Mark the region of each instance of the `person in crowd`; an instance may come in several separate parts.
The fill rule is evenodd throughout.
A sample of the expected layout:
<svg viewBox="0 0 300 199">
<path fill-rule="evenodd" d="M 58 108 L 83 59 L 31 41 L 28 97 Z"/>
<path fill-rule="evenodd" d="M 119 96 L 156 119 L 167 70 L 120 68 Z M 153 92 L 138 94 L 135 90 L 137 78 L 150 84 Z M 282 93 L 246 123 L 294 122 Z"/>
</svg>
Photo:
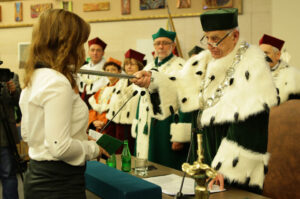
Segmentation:
<svg viewBox="0 0 300 199">
<path fill-rule="evenodd" d="M 14 73 L 13 77 L 9 81 L 5 82 L 0 82 L 0 114 L 1 118 L 0 125 L 0 177 L 2 184 L 2 199 L 18 199 L 18 181 L 16 175 L 17 171 L 17 167 L 16 167 L 19 162 L 16 162 L 15 156 L 14 152 L 13 152 L 20 140 L 16 126 L 15 113 L 15 107 L 19 107 L 18 106 L 21 90 L 18 75 Z"/>
<path fill-rule="evenodd" d="M 89 105 L 88 101 L 89 97 L 96 93 L 99 89 L 105 86 L 109 82 L 108 78 L 104 76 L 100 76 L 84 74 L 79 74 L 78 77 L 78 81 L 77 79 L 78 85 L 79 93 L 81 97 L 86 103 L 88 105 L 89 109 L 91 108 Z M 100 71 L 103 71 L 104 69 L 103 67 L 106 61 L 104 57 L 105 47 L 106 49 L 107 44 L 102 40 L 98 37 L 96 37 L 88 41 L 88 47 L 89 45 L 88 53 L 90 57 L 90 62 L 82 66 L 81 69 Z"/>
<path fill-rule="evenodd" d="M 135 139 L 136 135 L 131 136 L 131 127 L 133 119 L 136 117 L 137 106 L 139 98 L 138 92 L 135 85 L 131 83 L 128 79 L 120 79 L 115 87 L 115 91 L 112 96 L 109 106 L 109 110 L 106 116 L 109 120 L 113 120 L 112 121 L 111 125 L 114 125 L 113 136 L 121 140 L 128 140 L 130 152 L 134 154 Z M 131 75 L 140 70 L 144 69 L 144 60 L 145 54 L 139 52 L 132 49 L 129 49 L 125 54 L 125 58 L 123 66 L 123 70 L 124 70 L 126 74 Z M 120 148 L 116 153 L 121 153 L 122 149 Z M 126 104 L 123 108 L 122 106 L 126 103 Z M 120 109 L 120 111 L 117 115 L 117 113 Z"/>
<path fill-rule="evenodd" d="M 265 56 L 258 46 L 250 45 L 240 37 L 238 25 L 238 11 L 235 7 L 204 12 L 200 17 L 204 35 L 201 40 L 203 45 L 208 49 L 189 59 L 178 76 L 168 76 L 155 70 L 147 71 L 140 71 L 135 74 L 136 78 L 131 80 L 136 84 L 147 89 L 151 93 L 155 93 L 161 98 L 159 102 L 152 101 L 153 110 L 162 110 L 158 112 L 154 112 L 153 115 L 162 118 L 170 117 L 179 108 L 184 112 L 193 112 L 192 126 L 193 132 L 201 133 L 203 138 L 204 162 L 214 168 L 218 173 L 217 177 L 209 182 L 209 187 L 216 183 L 220 184 L 223 190 L 224 180 L 230 184 L 257 193 L 261 193 L 265 176 L 267 172 L 269 156 L 267 152 L 268 128 L 269 109 L 278 103 L 276 91 L 269 68 L 265 60 Z M 190 134 L 190 131 L 182 131 L 181 135 Z"/>
<path fill-rule="evenodd" d="M 188 53 L 189 58 L 190 57 L 194 56 L 198 54 L 202 51 L 204 50 L 204 49 L 198 46 L 194 46 Z"/>
<path fill-rule="evenodd" d="M 88 109 L 86 105 L 75 91 L 76 85 L 75 77 L 85 58 L 84 44 L 87 40 L 90 32 L 90 25 L 77 15 L 62 9 L 49 9 L 41 14 L 38 21 L 33 27 L 32 38 L 28 61 L 25 68 L 24 88 L 21 94 L 19 103 L 22 112 L 21 133 L 24 141 L 28 143 L 30 160 L 29 167 L 25 175 L 24 186 L 24 199 L 37 199 L 58 198 L 79 199 L 86 198 L 85 193 L 85 179 L 84 174 L 86 161 L 94 159 L 104 154 L 109 156 L 107 152 L 96 144 L 94 140 L 89 141 L 86 132 L 88 121 Z"/>
<path fill-rule="evenodd" d="M 132 134 L 136 136 L 136 155 L 142 158 L 147 158 L 151 161 L 170 167 L 177 169 L 181 169 L 181 164 L 186 160 L 188 145 L 183 143 L 187 140 L 178 140 L 171 138 L 170 125 L 175 121 L 173 116 L 168 117 L 163 120 L 156 120 L 150 112 L 158 113 L 162 111 L 161 109 L 156 109 L 156 107 L 152 107 L 151 102 L 155 101 L 159 103 L 160 100 L 156 94 L 149 93 L 148 91 L 140 91 L 140 101 L 139 99 L 137 114 L 132 126 Z M 154 61 L 145 66 L 146 71 L 152 70 L 159 71 L 164 74 L 173 75 L 179 72 L 182 68 L 185 62 L 182 58 L 175 56 L 172 52 L 177 44 L 174 41 L 176 34 L 175 32 L 167 31 L 161 28 L 156 33 L 152 35 L 156 57 Z M 169 109 L 169 107 L 163 107 L 163 109 Z M 168 95 L 167 91 L 164 95 Z"/>
<path fill-rule="evenodd" d="M 108 121 L 106 115 L 108 110 L 111 97 L 112 96 L 114 87 L 119 80 L 119 77 L 115 77 L 111 76 L 113 77 L 108 77 L 109 81 L 109 83 L 103 87 L 98 90 L 95 94 L 90 97 L 88 101 L 92 109 L 89 112 L 89 121 L 88 123 L 89 129 L 93 129 L 97 131 L 101 131 L 102 129 Z M 121 73 L 121 61 L 118 60 L 113 58 L 111 58 L 104 64 L 104 68 L 103 66 L 105 72 L 116 73 Z M 102 132 L 113 136 L 112 130 L 113 126 L 107 126 L 109 127 Z"/>
<path fill-rule="evenodd" d="M 260 47 L 266 55 L 266 59 L 269 64 L 274 81 L 277 88 L 277 91 L 280 98 L 280 102 L 282 103 L 290 99 L 300 99 L 300 86 L 299 82 L 300 78 L 300 70 L 297 68 L 289 65 L 288 63 L 281 59 L 281 51 L 283 46 L 285 42 L 282 40 L 272 36 L 264 34 L 259 42 Z"/>
</svg>

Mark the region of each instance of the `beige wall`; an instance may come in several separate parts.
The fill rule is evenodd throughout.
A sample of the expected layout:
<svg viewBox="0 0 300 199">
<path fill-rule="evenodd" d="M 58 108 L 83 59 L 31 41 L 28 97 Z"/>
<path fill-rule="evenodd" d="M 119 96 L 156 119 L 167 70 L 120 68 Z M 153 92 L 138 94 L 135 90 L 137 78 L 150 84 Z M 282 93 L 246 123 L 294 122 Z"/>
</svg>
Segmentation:
<svg viewBox="0 0 300 199">
<path fill-rule="evenodd" d="M 123 60 L 123 53 L 130 48 L 136 49 L 141 51 L 147 53 L 147 57 L 151 57 L 150 53 L 153 49 L 151 39 L 151 35 L 157 31 L 159 27 L 166 27 L 167 19 L 154 19 L 150 20 L 121 21 L 111 22 L 91 23 L 91 33 L 90 38 L 98 36 L 105 40 L 108 44 L 105 56 L 107 58 L 111 56 L 121 60 Z M 256 44 L 263 33 L 272 33 L 271 24 L 271 0 L 243 0 L 243 14 L 239 16 L 239 24 L 242 37 L 246 39 L 248 42 Z M 0 59 L 4 61 L 3 67 L 8 67 L 15 72 L 19 73 L 22 79 L 22 70 L 18 68 L 18 42 L 30 42 L 32 27 L 21 27 L 17 28 L 0 29 Z M 175 18 L 174 20 L 175 26 L 183 53 L 185 58 L 187 58 L 187 53 L 195 44 L 199 45 L 199 41 L 203 33 L 201 28 L 199 16 L 195 17 Z"/>
<path fill-rule="evenodd" d="M 290 64 L 294 66 L 300 67 L 300 56 L 298 56 L 299 52 L 300 36 L 300 28 L 299 24 L 300 14 L 299 10 L 300 4 L 300 0 L 272 0 L 272 34 L 277 37 L 285 40 L 285 43 L 283 49 L 286 49 L 291 56 Z"/>
</svg>

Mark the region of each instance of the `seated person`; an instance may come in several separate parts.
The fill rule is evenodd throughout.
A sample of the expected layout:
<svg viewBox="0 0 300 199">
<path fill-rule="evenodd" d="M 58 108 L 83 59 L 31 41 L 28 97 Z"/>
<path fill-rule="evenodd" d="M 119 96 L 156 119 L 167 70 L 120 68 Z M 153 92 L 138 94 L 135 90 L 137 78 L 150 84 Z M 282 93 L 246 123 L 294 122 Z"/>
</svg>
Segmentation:
<svg viewBox="0 0 300 199">
<path fill-rule="evenodd" d="M 115 77 L 108 77 L 109 81 L 109 83 L 105 86 L 104 87 L 99 89 L 96 93 L 89 98 L 89 103 L 92 108 L 89 112 L 89 128 L 99 131 L 104 127 L 107 122 L 106 114 L 108 110 L 108 106 L 113 90 L 113 88 L 119 80 L 119 78 Z M 103 68 L 105 72 L 117 73 L 121 73 L 121 62 L 115 59 L 111 58 L 105 64 Z M 106 133 L 105 131 L 102 133 Z"/>
<path fill-rule="evenodd" d="M 281 104 L 288 100 L 295 99 L 300 99 L 300 84 L 298 83 L 300 76 L 300 70 L 296 67 L 290 65 L 285 61 L 282 58 L 281 54 L 281 50 L 285 42 L 282 40 L 269 35 L 264 34 L 262 38 L 260 39 L 259 43 L 260 47 L 266 55 L 266 59 L 269 64 L 274 82 L 276 86 L 278 94 L 278 100 Z"/>
<path fill-rule="evenodd" d="M 127 79 L 121 79 L 115 86 L 116 89 L 111 98 L 109 106 L 109 110 L 106 116 L 110 121 L 113 117 L 113 120 L 111 124 L 111 128 L 113 132 L 110 132 L 113 136 L 121 140 L 128 140 L 131 154 L 135 153 L 134 152 L 135 139 L 131 135 L 131 128 L 132 122 L 136 115 L 137 106 L 139 98 L 139 94 L 138 96 L 134 85 Z M 131 49 L 129 49 L 125 54 L 125 58 L 123 68 L 126 74 L 131 75 L 140 70 L 144 69 L 143 59 L 145 55 L 141 53 Z M 121 153 L 121 147 L 116 154 Z M 116 116 L 115 114 L 120 110 L 120 111 Z M 121 107 L 125 104 L 126 104 L 122 109 Z"/>
</svg>

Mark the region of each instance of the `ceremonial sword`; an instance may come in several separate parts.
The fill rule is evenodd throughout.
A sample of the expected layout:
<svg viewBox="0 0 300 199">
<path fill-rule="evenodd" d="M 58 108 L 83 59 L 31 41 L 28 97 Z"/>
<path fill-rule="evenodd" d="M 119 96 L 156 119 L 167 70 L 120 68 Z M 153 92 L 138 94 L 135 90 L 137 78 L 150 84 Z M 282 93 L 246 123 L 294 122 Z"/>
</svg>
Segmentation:
<svg viewBox="0 0 300 199">
<path fill-rule="evenodd" d="M 118 73 L 113 73 L 101 71 L 89 70 L 84 69 L 80 69 L 78 73 L 85 74 L 93 75 L 102 76 L 106 76 L 115 77 L 128 79 L 135 78 L 137 78 L 133 75 L 124 74 Z"/>
</svg>

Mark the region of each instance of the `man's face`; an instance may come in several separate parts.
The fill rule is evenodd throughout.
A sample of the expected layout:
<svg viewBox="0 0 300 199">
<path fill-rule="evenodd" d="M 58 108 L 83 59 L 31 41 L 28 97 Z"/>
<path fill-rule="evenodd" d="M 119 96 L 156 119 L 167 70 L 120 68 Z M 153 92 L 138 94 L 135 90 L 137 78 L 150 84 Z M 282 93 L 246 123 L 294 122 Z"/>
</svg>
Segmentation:
<svg viewBox="0 0 300 199">
<path fill-rule="evenodd" d="M 237 42 L 238 42 L 239 34 L 238 30 L 232 30 L 234 31 L 227 30 L 224 30 L 220 31 L 211 31 L 205 32 L 205 38 L 207 42 L 207 47 L 208 49 L 211 53 L 213 58 L 218 59 L 224 57 L 230 53 L 234 48 Z M 217 46 L 213 45 L 215 44 L 219 44 Z"/>
<path fill-rule="evenodd" d="M 268 62 L 271 68 L 275 66 L 278 62 L 280 58 L 281 53 L 279 52 L 281 51 L 275 51 L 273 48 L 273 46 L 266 44 L 261 44 L 260 47 L 262 50 L 266 55 L 267 56 L 272 60 L 272 62 Z"/>
<path fill-rule="evenodd" d="M 104 54 L 104 52 L 101 46 L 97 44 L 92 44 L 89 48 L 89 49 L 88 53 L 90 57 L 93 64 L 96 64 L 100 62 Z"/>
<path fill-rule="evenodd" d="M 160 60 L 162 60 L 171 54 L 176 45 L 175 44 L 172 40 L 166 37 L 159 37 L 154 40 L 154 43 L 155 53 Z"/>
</svg>

